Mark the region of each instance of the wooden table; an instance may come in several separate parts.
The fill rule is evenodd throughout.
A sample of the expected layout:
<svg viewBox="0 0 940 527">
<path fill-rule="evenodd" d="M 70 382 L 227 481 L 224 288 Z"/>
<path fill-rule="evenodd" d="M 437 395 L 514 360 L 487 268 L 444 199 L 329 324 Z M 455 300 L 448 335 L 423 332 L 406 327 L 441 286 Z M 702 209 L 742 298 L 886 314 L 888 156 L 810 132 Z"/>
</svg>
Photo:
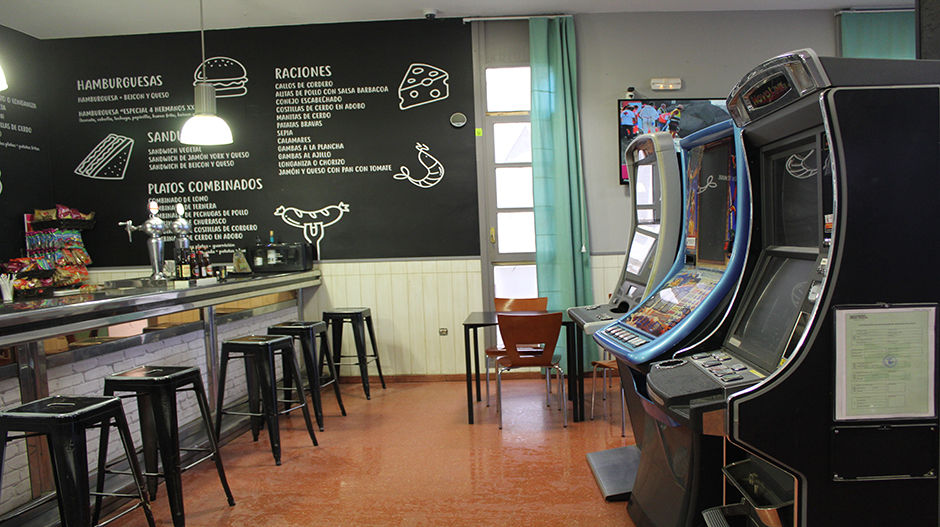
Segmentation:
<svg viewBox="0 0 940 527">
<path fill-rule="evenodd" d="M 493 311 L 470 313 L 463 323 L 465 348 L 467 393 L 468 415 L 468 424 L 474 424 L 473 393 L 473 371 L 476 371 L 476 401 L 481 402 L 481 374 L 480 369 L 478 329 L 497 325 L 497 312 Z M 562 324 L 566 331 L 567 353 L 567 365 L 565 369 L 568 385 L 569 399 L 573 401 L 572 418 L 574 422 L 584 421 L 583 339 L 577 337 L 580 333 L 575 322 L 565 313 Z M 471 331 L 472 331 L 473 345 L 471 350 Z"/>
</svg>

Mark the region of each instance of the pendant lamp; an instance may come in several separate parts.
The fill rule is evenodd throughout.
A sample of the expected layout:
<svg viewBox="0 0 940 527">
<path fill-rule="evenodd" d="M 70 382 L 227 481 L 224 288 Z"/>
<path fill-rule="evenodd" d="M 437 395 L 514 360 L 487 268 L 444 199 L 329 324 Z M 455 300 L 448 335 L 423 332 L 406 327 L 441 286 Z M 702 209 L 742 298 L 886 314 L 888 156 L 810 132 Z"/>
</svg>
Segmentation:
<svg viewBox="0 0 940 527">
<path fill-rule="evenodd" d="M 185 122 L 180 134 L 180 142 L 185 144 L 198 145 L 214 145 L 231 144 L 233 140 L 231 130 L 225 121 L 216 115 L 216 103 L 215 88 L 211 83 L 198 80 L 195 84 L 195 114 Z M 205 78 L 205 54 L 204 31 L 203 1 L 200 0 L 200 33 L 202 52 L 202 60 L 203 78 Z"/>
<path fill-rule="evenodd" d="M 8 83 L 7 83 L 5 75 L 2 69 L 2 67 L 0 67 L 0 91 L 6 90 L 8 87 Z"/>
</svg>

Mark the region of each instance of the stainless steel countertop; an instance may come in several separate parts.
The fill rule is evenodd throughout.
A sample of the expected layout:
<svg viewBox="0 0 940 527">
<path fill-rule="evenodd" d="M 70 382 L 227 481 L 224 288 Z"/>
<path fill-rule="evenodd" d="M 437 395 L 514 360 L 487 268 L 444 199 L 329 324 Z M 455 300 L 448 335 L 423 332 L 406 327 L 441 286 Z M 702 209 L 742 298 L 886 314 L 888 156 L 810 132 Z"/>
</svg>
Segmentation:
<svg viewBox="0 0 940 527">
<path fill-rule="evenodd" d="M 322 273 L 318 268 L 310 271 L 273 274 L 260 274 L 243 277 L 231 274 L 225 282 L 174 290 L 164 285 L 136 288 L 108 289 L 97 292 L 58 297 L 30 299 L 3 304 L 0 308 L 0 347 L 4 347 L 116 324 L 235 301 L 260 295 L 312 287 L 320 284 Z"/>
</svg>

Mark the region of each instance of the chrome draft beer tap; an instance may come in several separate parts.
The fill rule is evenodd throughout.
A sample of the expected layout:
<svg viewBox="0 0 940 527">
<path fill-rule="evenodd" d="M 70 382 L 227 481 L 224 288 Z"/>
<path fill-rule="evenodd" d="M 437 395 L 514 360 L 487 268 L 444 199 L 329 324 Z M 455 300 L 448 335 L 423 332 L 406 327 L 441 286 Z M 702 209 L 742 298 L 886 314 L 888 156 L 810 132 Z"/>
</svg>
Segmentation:
<svg viewBox="0 0 940 527">
<path fill-rule="evenodd" d="M 157 280 L 166 278 L 163 272 L 164 256 L 164 244 L 163 235 L 165 228 L 163 220 L 156 215 L 159 210 L 159 205 L 154 201 L 150 201 L 149 206 L 150 217 L 141 225 L 137 226 L 133 225 L 132 220 L 118 223 L 120 226 L 124 226 L 130 240 L 132 240 L 132 231 L 140 231 L 150 236 L 148 243 L 148 252 L 153 273 L 150 278 Z"/>
<path fill-rule="evenodd" d="M 177 203 L 176 207 L 178 218 L 172 221 L 169 226 L 169 232 L 175 235 L 174 246 L 174 259 L 178 265 L 182 258 L 188 254 L 190 245 L 189 234 L 191 230 L 191 225 L 189 221 L 184 218 L 184 208 L 181 203 Z M 179 268 L 175 271 L 179 274 Z"/>
</svg>

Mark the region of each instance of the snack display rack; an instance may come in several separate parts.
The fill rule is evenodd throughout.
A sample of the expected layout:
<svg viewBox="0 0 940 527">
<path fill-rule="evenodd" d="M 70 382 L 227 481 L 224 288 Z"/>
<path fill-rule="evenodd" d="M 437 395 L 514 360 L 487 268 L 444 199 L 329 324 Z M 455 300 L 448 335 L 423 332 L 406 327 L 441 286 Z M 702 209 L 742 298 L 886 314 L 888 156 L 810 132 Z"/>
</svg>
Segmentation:
<svg viewBox="0 0 940 527">
<path fill-rule="evenodd" d="M 24 214 L 24 221 L 26 244 L 26 257 L 12 259 L 4 265 L 4 271 L 13 275 L 14 297 L 25 298 L 50 296 L 79 288 L 88 278 L 87 266 L 93 263 L 82 242 L 81 231 L 92 228 L 95 224 L 94 213 L 85 214 L 62 205 L 56 205 L 55 209 L 37 210 L 32 214 Z"/>
</svg>

